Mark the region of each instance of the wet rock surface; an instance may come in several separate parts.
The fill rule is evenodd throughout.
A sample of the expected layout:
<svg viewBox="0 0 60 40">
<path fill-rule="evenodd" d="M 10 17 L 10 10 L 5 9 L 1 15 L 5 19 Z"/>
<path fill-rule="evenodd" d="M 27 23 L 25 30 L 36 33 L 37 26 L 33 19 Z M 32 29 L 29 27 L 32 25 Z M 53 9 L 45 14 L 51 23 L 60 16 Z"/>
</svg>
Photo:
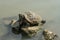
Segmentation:
<svg viewBox="0 0 60 40">
<path fill-rule="evenodd" d="M 52 40 L 56 39 L 57 40 L 56 38 L 58 38 L 58 35 L 46 29 L 45 29 L 42 34 L 43 34 L 44 39 L 47 40 Z"/>
</svg>

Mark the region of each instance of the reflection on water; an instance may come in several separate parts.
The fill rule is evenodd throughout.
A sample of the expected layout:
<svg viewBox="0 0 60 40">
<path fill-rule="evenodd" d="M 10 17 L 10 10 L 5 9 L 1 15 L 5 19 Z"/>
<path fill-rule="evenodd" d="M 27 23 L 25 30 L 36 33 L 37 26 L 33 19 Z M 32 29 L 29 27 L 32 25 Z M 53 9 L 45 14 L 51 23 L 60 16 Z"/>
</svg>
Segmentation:
<svg viewBox="0 0 60 40">
<path fill-rule="evenodd" d="M 5 24 L 7 24 L 11 21 L 10 20 L 14 18 L 15 19 L 16 18 L 15 15 L 19 15 L 18 14 L 28 10 L 30 10 L 37 13 L 42 16 L 43 19 L 46 19 L 47 22 L 46 23 L 44 26 L 46 28 L 54 32 L 60 36 L 60 0 L 0 0 L 0 40 L 21 40 L 21 37 L 23 36 L 19 35 L 14 35 L 13 32 L 12 34 L 10 29 L 12 28 L 8 27 L 9 26 Z M 39 40 L 39 38 L 41 38 L 41 33 L 38 33 L 36 36 L 36 37 L 25 39 L 28 40 Z M 10 18 L 9 19 L 10 16 L 14 16 Z M 3 22 L 4 20 L 5 22 Z M 5 18 L 6 17 L 8 18 Z M 6 20 L 7 20 L 8 21 L 6 21 Z M 24 40 L 24 39 L 23 38 L 23 40 Z M 41 40 L 42 40 L 43 39 L 41 39 Z"/>
<path fill-rule="evenodd" d="M 17 19 L 17 16 L 14 16 L 15 17 L 2 18 L 4 19 L 0 20 L 2 24 L 3 25 L 0 25 L 1 26 L 0 29 L 1 27 L 0 31 L 1 29 L 0 33 L 1 31 L 0 35 L 0 39 L 3 40 L 18 40 L 16 39 L 21 40 L 19 39 L 24 40 L 36 40 L 41 39 L 42 40 L 42 29 L 35 37 L 29 38 L 25 37 L 20 34 L 18 35 L 13 34 L 11 30 L 11 26 L 7 24 L 9 24 L 8 21 L 9 22 L 13 19 Z M 4 22 L 5 20 L 6 22 Z"/>
</svg>

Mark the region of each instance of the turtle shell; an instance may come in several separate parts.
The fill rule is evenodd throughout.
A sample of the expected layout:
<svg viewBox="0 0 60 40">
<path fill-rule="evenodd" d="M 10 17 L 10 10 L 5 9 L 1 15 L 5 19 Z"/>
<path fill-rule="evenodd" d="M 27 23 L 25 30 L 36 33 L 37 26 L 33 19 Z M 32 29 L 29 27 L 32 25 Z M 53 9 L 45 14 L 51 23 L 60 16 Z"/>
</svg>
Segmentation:
<svg viewBox="0 0 60 40">
<path fill-rule="evenodd" d="M 38 22 L 41 21 L 43 19 L 38 15 L 37 15 L 34 13 L 30 11 L 28 12 L 24 12 L 27 14 L 24 14 L 26 20 L 32 24 L 40 23 Z"/>
</svg>

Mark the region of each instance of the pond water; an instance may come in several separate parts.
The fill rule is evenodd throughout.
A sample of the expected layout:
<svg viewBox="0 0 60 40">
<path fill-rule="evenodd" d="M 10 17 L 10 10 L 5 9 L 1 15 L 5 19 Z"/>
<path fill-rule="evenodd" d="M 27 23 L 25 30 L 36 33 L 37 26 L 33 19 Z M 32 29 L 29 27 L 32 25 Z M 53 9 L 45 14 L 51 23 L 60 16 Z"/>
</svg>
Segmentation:
<svg viewBox="0 0 60 40">
<path fill-rule="evenodd" d="M 49 30 L 50 30 L 59 35 L 60 38 L 60 0 L 0 0 L 0 40 L 42 40 L 41 37 L 42 36 L 40 31 L 40 33 L 39 33 L 34 37 L 25 39 L 24 37 L 23 39 L 21 34 L 17 35 L 16 35 L 11 32 L 11 28 L 6 25 L 7 24 L 8 24 L 11 19 L 16 19 L 16 15 L 17 17 L 19 13 L 23 13 L 23 12 L 31 10 L 32 11 L 38 14 L 44 19 L 46 20 L 46 24 L 42 27 L 44 27 Z M 11 18 L 10 19 L 10 17 L 11 17 Z M 4 21 L 5 21 L 5 22 L 4 23 Z"/>
</svg>

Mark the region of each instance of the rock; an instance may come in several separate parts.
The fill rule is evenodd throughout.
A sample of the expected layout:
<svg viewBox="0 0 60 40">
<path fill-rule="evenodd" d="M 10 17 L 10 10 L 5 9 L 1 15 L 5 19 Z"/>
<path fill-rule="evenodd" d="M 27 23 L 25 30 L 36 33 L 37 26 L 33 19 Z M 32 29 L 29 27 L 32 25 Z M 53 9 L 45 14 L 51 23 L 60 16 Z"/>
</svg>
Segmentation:
<svg viewBox="0 0 60 40">
<path fill-rule="evenodd" d="M 54 33 L 45 29 L 43 32 L 44 39 L 47 40 L 52 40 L 56 38 L 57 38 L 57 34 Z"/>
<path fill-rule="evenodd" d="M 34 36 L 37 32 L 38 34 L 38 32 L 40 29 L 40 27 L 38 26 L 32 26 L 34 27 L 30 27 L 22 28 L 23 31 L 30 37 Z"/>
<path fill-rule="evenodd" d="M 39 27 L 39 23 L 44 24 L 46 22 L 44 21 L 43 21 L 41 17 L 38 15 L 37 15 L 34 13 L 30 11 L 29 12 L 25 12 L 25 14 L 19 14 L 19 19 L 17 20 L 12 20 L 10 24 L 12 27 L 12 32 L 15 34 L 20 34 L 21 33 L 27 35 L 25 36 L 30 36 L 31 37 L 35 35 L 40 29 L 42 27 Z"/>
</svg>

